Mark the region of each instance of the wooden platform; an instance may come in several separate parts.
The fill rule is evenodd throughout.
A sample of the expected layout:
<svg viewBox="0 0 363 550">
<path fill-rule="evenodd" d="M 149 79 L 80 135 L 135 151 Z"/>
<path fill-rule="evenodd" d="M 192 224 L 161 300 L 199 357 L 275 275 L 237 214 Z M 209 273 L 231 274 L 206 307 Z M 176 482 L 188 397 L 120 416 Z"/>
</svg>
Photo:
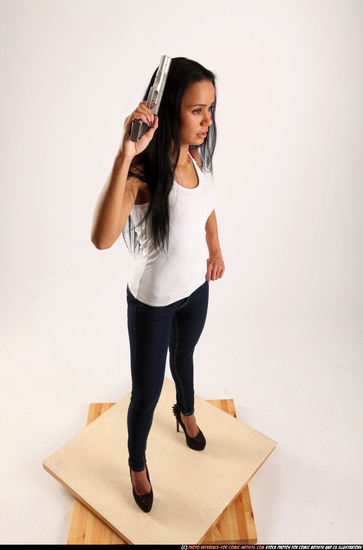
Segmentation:
<svg viewBox="0 0 363 550">
<path fill-rule="evenodd" d="M 257 537 L 251 501 L 248 486 L 246 486 L 227 507 L 219 518 L 208 531 L 200 543 L 227 544 L 253 544 L 257 543 Z M 123 539 L 77 499 L 75 497 L 68 540 L 68 544 L 129 544 Z M 113 403 L 90 403 L 87 425 L 100 416 L 115 404 Z M 207 400 L 232 416 L 236 417 L 235 409 L 233 400 L 222 399 L 224 400 Z"/>
<path fill-rule="evenodd" d="M 130 400 L 130 393 L 113 406 L 105 405 L 103 409 L 90 413 L 95 419 L 42 463 L 45 470 L 61 483 L 86 507 L 102 521 L 94 529 L 104 541 L 109 537 L 99 526 L 105 524 L 128 544 L 198 544 L 202 541 L 232 542 L 250 541 L 256 539 L 249 495 L 243 490 L 276 447 L 275 442 L 237 419 L 222 408 L 195 395 L 195 406 L 198 422 L 206 436 L 207 444 L 204 452 L 194 452 L 186 445 L 184 433 L 176 431 L 175 419 L 171 410 L 175 397 L 175 384 L 171 379 L 165 378 L 159 401 L 154 413 L 153 425 L 148 438 L 147 457 L 154 493 L 153 507 L 149 514 L 143 513 L 133 500 L 129 472 L 127 465 L 128 453 L 127 413 Z M 87 525 L 91 516 L 78 513 L 82 525 L 77 542 L 86 539 Z M 235 504 L 226 512 L 233 500 Z"/>
</svg>

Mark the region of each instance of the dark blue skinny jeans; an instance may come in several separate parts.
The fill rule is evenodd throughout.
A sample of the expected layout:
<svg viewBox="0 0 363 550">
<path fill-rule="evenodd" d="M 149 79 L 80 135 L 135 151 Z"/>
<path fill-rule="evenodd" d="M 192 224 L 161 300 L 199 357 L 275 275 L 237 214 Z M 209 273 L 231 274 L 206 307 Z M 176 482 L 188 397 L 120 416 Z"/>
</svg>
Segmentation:
<svg viewBox="0 0 363 550">
<path fill-rule="evenodd" d="M 207 313 L 209 293 L 209 285 L 207 281 L 188 297 L 166 306 L 157 307 L 146 305 L 135 298 L 127 286 L 128 326 L 130 345 L 132 387 L 131 398 L 127 416 L 128 436 L 129 464 L 132 470 L 141 471 L 145 468 L 145 456 L 147 439 L 152 423 L 154 411 L 160 396 L 165 375 L 166 357 L 169 348 L 170 368 L 176 388 L 176 400 L 179 410 L 185 415 L 192 415 L 194 411 L 193 358 L 194 350 L 204 327 Z"/>
</svg>

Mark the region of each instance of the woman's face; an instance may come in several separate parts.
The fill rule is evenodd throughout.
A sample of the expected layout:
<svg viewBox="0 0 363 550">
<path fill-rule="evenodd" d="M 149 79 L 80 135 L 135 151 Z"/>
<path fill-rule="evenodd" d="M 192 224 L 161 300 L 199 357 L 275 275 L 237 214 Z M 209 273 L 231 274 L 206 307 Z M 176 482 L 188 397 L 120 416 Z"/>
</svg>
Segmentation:
<svg viewBox="0 0 363 550">
<path fill-rule="evenodd" d="M 209 127 L 212 123 L 211 113 L 215 99 L 215 90 L 213 84 L 208 80 L 202 80 L 194 83 L 187 87 L 182 98 L 181 109 L 181 145 L 193 145 L 197 146 L 202 144 L 207 135 Z"/>
</svg>

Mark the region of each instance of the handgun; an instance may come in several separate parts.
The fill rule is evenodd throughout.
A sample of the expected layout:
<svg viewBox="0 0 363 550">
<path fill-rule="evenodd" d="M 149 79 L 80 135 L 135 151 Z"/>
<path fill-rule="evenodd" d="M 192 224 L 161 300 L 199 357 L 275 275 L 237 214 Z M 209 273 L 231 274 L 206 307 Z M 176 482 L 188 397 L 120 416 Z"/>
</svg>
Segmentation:
<svg viewBox="0 0 363 550">
<path fill-rule="evenodd" d="M 164 54 L 162 57 L 155 77 L 154 82 L 149 91 L 147 99 L 147 107 L 157 116 L 165 85 L 172 59 Z M 131 141 L 136 142 L 144 135 L 149 128 L 149 126 L 140 119 L 136 119 L 131 123 L 130 138 Z M 156 103 L 156 106 L 151 104 Z"/>
</svg>

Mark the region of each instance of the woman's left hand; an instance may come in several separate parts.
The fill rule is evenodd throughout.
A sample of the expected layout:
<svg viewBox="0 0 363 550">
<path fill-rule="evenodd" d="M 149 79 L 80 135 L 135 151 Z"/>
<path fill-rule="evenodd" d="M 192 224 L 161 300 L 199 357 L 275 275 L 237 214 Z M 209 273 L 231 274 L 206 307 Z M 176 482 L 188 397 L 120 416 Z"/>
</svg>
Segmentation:
<svg viewBox="0 0 363 550">
<path fill-rule="evenodd" d="M 222 277 L 225 271 L 225 267 L 223 259 L 220 254 L 211 254 L 207 262 L 207 266 L 206 281 L 210 283 L 210 280 L 214 281 Z"/>
</svg>

